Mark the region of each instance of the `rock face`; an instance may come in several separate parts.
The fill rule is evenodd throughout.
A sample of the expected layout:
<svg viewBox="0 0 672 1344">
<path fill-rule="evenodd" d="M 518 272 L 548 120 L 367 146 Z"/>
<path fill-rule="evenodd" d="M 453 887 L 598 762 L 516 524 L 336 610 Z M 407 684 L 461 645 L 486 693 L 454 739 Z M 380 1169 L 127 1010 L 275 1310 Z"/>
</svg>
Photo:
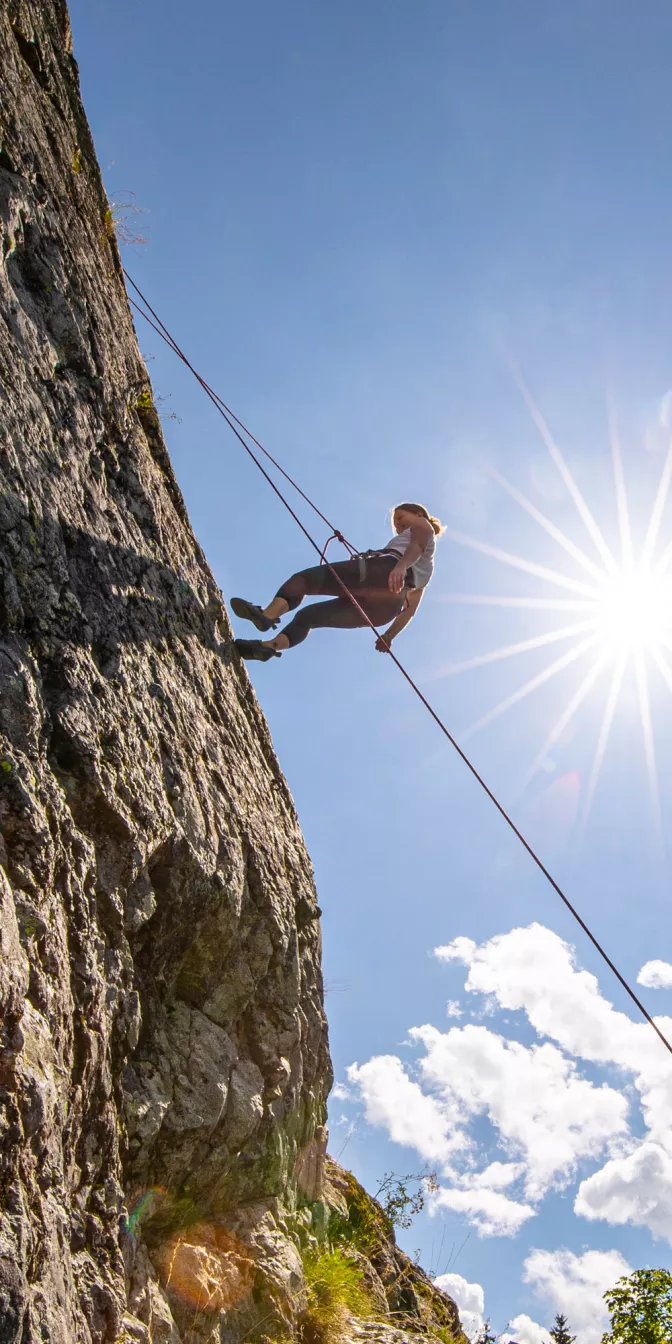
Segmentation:
<svg viewBox="0 0 672 1344">
<path fill-rule="evenodd" d="M 332 1159 L 327 1159 L 324 1176 L 323 1197 L 328 1209 L 328 1237 L 332 1246 L 340 1248 L 357 1264 L 362 1274 L 362 1282 L 372 1303 L 372 1319 L 350 1318 L 345 1337 L 356 1344 L 418 1344 L 418 1335 L 428 1344 L 450 1341 L 466 1344 L 455 1303 L 434 1285 L 427 1274 L 396 1245 L 393 1225 L 380 1204 L 365 1192 L 350 1172 L 343 1169 Z"/>
<path fill-rule="evenodd" d="M 283 1226 L 283 1212 L 319 1196 L 319 1187 L 300 1191 L 293 1173 L 299 1156 L 321 1151 L 330 1069 L 322 997 L 318 914 L 310 867 L 290 797 L 244 669 L 231 659 L 230 631 L 217 589 L 191 530 L 169 462 L 133 331 L 108 209 L 81 104 L 65 6 L 46 2 L 2 6 L 2 141 L 0 191 L 3 267 L 0 277 L 2 618 L 0 799 L 2 838 L 1 1088 L 3 1130 L 0 1339 L 112 1340 L 144 1336 L 133 1315 L 152 1327 L 152 1338 L 179 1338 L 156 1280 L 181 1277 L 173 1312 L 181 1330 L 223 1258 L 231 1269 L 230 1295 L 246 1300 L 254 1266 L 272 1257 L 279 1308 L 301 1280 L 297 1253 Z"/>
<path fill-rule="evenodd" d="M 331 1077 L 322 995 L 319 917 L 310 865 L 291 798 L 244 669 L 232 654 L 231 634 L 222 600 L 192 531 L 169 461 L 126 300 L 113 226 L 81 101 L 63 0 L 2 0 L 0 90 L 0 377 L 0 1129 L 0 1344 L 225 1341 L 292 1332 L 303 1299 L 302 1241 L 328 1217 L 323 1199 L 326 1103 Z"/>
</svg>

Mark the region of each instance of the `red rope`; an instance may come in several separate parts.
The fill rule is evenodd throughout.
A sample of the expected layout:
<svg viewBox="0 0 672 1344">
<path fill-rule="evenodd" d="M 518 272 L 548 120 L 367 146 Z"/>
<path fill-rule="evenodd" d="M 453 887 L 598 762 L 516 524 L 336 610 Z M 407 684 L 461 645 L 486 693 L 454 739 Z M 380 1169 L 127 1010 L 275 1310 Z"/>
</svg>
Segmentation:
<svg viewBox="0 0 672 1344">
<path fill-rule="evenodd" d="M 328 537 L 320 556 L 320 564 L 326 563 L 327 551 L 332 540 L 338 540 L 347 546 L 348 544 L 340 533 L 334 532 Z"/>
<path fill-rule="evenodd" d="M 318 515 L 333 530 L 331 539 L 338 539 L 355 555 L 354 550 L 342 535 L 267 451 L 251 434 L 193 367 L 130 276 L 124 271 L 131 285 L 155 321 L 130 298 L 132 305 L 191 371 L 310 543 L 332 574 L 340 587 L 377 638 L 381 638 L 379 631 L 337 573 L 326 557 L 326 545 L 323 552 L 235 426 L 240 426 L 260 450 Z M 644 1005 L 525 837 L 395 654 L 388 643 L 387 648 L 389 656 L 456 752 L 585 934 L 644 1018 L 653 1029 L 667 1050 L 672 1056 L 672 1046 Z"/>
<path fill-rule="evenodd" d="M 193 366 L 126 270 L 124 269 L 125 276 L 154 320 L 153 322 L 132 299 L 128 300 L 170 347 L 191 372 L 226 419 L 230 416 L 229 425 L 233 429 L 232 421 L 240 428 L 329 528 L 332 532 L 332 538 L 338 540 L 353 556 L 357 553 L 355 549 L 338 529 L 328 519 L 305 493 L 298 484 L 284 469 L 219 396 L 205 381 Z M 248 446 L 240 439 L 243 445 L 256 464 L 260 465 Z"/>
</svg>

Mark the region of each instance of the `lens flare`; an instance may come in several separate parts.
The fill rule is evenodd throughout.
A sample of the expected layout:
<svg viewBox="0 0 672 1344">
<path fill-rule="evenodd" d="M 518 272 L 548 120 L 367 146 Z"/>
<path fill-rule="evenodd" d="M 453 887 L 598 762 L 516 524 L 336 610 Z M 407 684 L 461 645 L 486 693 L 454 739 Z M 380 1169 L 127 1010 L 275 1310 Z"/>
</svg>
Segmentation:
<svg viewBox="0 0 672 1344">
<path fill-rule="evenodd" d="M 163 1187 L 156 1186 L 137 1192 L 131 1202 L 128 1214 L 125 1219 L 123 1225 L 124 1232 L 131 1236 L 136 1237 L 142 1221 L 148 1217 L 163 1203 L 169 1199 L 168 1191 Z"/>
<path fill-rule="evenodd" d="M 559 643 L 570 646 L 477 720 L 462 735 L 463 742 L 524 701 L 533 692 L 577 663 L 580 677 L 526 776 L 526 783 L 545 766 L 549 750 L 560 741 L 588 696 L 603 693 L 603 709 L 593 763 L 588 776 L 582 816 L 584 826 L 595 794 L 626 673 L 634 683 L 639 706 L 644 756 L 655 826 L 662 831 L 649 673 L 653 672 L 672 693 L 672 539 L 660 539 L 672 482 L 672 445 L 668 449 L 643 541 L 638 548 L 631 528 L 629 504 L 615 415 L 609 407 L 609 425 L 619 536 L 619 554 L 612 551 L 518 369 L 513 374 L 537 430 L 589 537 L 591 555 L 569 538 L 520 491 L 493 468 L 489 472 L 512 500 L 566 553 L 563 568 L 555 569 L 452 530 L 445 534 L 456 543 L 552 587 L 549 597 L 526 595 L 446 594 L 443 600 L 456 603 L 577 614 L 574 621 L 438 670 L 437 677 L 471 671 Z M 578 573 L 565 572 L 567 557 L 578 566 Z"/>
<path fill-rule="evenodd" d="M 205 1313 L 227 1312 L 250 1296 L 254 1287 L 256 1267 L 247 1247 L 233 1234 L 223 1227 L 210 1223 L 199 1223 L 176 1233 L 152 1253 L 164 1288 L 175 1295 L 185 1304 Z"/>
<path fill-rule="evenodd" d="M 179 1211 L 179 1205 L 165 1187 L 154 1187 L 136 1192 L 124 1225 L 124 1231 L 135 1239 L 151 1225 L 151 1258 L 163 1286 L 171 1296 L 187 1307 L 195 1310 L 197 1315 L 227 1312 L 249 1299 L 255 1286 L 256 1266 L 249 1247 L 228 1228 L 214 1221 L 201 1220 L 175 1229 L 174 1220 Z M 160 1229 L 162 1221 L 167 1227 L 172 1223 L 172 1229 L 161 1235 Z"/>
</svg>

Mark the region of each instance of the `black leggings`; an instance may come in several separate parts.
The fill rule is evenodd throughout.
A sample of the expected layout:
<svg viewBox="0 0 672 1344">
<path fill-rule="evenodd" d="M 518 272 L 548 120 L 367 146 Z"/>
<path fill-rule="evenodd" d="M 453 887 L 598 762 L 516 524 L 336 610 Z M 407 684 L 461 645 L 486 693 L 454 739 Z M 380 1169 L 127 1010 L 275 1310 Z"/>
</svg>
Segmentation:
<svg viewBox="0 0 672 1344">
<path fill-rule="evenodd" d="M 290 611 L 295 610 L 306 596 L 330 596 L 334 600 L 312 604 L 300 611 L 282 632 L 292 647 L 302 642 L 313 628 L 321 627 L 344 628 L 358 628 L 366 626 L 367 622 L 343 591 L 331 569 L 323 564 L 296 573 L 279 589 L 277 595 L 288 603 Z M 393 594 L 388 587 L 388 577 L 396 562 L 395 557 L 390 555 L 365 560 L 366 572 L 363 582 L 360 576 L 360 563 L 357 559 L 334 563 L 332 568 L 355 598 L 375 626 L 385 625 L 401 612 L 407 596 L 406 588 L 399 594 Z"/>
</svg>

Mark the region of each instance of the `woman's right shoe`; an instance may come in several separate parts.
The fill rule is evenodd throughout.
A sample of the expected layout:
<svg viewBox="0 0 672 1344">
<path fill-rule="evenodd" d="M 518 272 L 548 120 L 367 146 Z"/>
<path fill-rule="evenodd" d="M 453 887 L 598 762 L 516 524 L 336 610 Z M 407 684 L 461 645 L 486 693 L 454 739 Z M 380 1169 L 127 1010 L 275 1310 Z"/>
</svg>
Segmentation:
<svg viewBox="0 0 672 1344">
<path fill-rule="evenodd" d="M 239 617 L 252 622 L 259 631 L 266 632 L 276 627 L 279 623 L 280 618 L 272 619 L 266 616 L 262 609 L 258 606 L 241 598 L 233 597 L 230 603 L 232 611 Z"/>
<path fill-rule="evenodd" d="M 272 658 L 282 656 L 280 651 L 276 650 L 265 644 L 260 640 L 254 640 L 236 639 L 233 644 L 245 661 L 246 660 L 266 662 Z"/>
</svg>

